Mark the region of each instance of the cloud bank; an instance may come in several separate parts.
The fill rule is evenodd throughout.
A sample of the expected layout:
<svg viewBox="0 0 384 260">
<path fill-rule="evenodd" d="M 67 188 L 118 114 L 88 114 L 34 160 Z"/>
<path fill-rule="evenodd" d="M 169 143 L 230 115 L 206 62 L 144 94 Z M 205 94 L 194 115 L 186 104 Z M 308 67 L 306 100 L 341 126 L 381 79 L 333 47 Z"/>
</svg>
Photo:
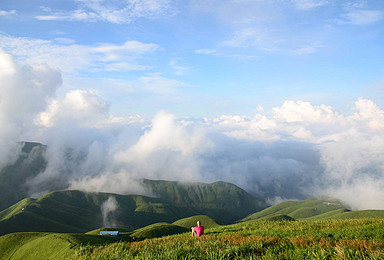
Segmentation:
<svg viewBox="0 0 384 260">
<path fill-rule="evenodd" d="M 354 209 L 384 209 L 382 186 L 384 181 L 384 111 L 369 99 L 361 98 L 356 101 L 349 115 L 341 114 L 326 104 L 316 105 L 301 100 L 289 100 L 267 112 L 259 106 L 258 113 L 253 116 L 235 115 L 226 115 L 216 118 L 178 118 L 165 111 L 160 111 L 149 121 L 138 116 L 114 117 L 110 112 L 110 104 L 93 90 L 70 89 L 62 98 L 55 94 L 62 83 L 60 74 L 57 70 L 44 66 L 30 66 L 17 64 L 9 54 L 0 51 L 0 121 L 2 125 L 0 135 L 0 162 L 2 167 L 12 160 L 17 141 L 38 141 L 48 146 L 46 157 L 48 164 L 46 170 L 27 182 L 30 194 L 37 196 L 51 190 L 64 188 L 132 194 L 149 194 L 140 185 L 140 178 L 209 182 L 221 180 L 234 183 L 251 193 L 269 200 L 300 199 L 323 194 L 331 195 L 342 200 Z"/>
</svg>

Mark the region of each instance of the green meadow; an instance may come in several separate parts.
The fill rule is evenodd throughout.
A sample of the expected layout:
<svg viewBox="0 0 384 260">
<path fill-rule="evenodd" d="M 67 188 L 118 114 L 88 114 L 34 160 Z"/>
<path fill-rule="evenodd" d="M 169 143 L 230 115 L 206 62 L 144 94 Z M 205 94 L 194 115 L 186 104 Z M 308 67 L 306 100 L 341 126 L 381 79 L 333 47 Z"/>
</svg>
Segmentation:
<svg viewBox="0 0 384 260">
<path fill-rule="evenodd" d="M 179 226 L 174 223 L 158 223 L 133 231 L 122 230 L 120 237 L 105 236 L 96 235 L 91 235 L 92 231 L 87 234 L 29 233 L 14 233 L 0 237 L 0 250 L 2 254 L 1 259 L 384 259 L 384 218 L 360 218 L 352 219 L 304 220 L 297 221 L 277 220 L 253 220 L 230 225 L 221 225 L 215 224 L 207 228 L 204 236 L 197 238 L 191 236 L 189 228 Z M 201 215 L 193 218 L 193 220 L 202 219 Z M 191 221 L 186 219 L 179 222 L 186 222 Z"/>
<path fill-rule="evenodd" d="M 143 240 L 136 242 L 122 242 L 98 246 L 90 245 L 83 245 L 76 249 L 72 257 L 76 259 L 384 259 L 384 220 L 380 218 L 369 219 L 328 220 L 292 221 L 267 221 L 259 220 L 224 226 L 220 226 L 207 229 L 205 235 L 199 238 L 192 238 L 188 232 L 183 234 Z"/>
</svg>

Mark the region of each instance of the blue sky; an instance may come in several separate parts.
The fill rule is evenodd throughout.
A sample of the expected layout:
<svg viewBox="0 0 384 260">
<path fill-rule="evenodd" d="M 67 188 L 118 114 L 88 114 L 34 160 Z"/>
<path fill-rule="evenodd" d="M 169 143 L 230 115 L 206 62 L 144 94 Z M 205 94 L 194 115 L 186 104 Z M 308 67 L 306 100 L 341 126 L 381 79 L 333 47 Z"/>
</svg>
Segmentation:
<svg viewBox="0 0 384 260">
<path fill-rule="evenodd" d="M 229 114 L 254 115 L 260 106 L 267 110 L 280 105 L 287 100 L 304 100 L 316 105 L 326 104 L 341 112 L 349 111 L 354 102 L 360 97 L 371 99 L 380 106 L 384 106 L 383 89 L 384 82 L 384 1 L 275 0 L 265 1 L 236 0 L 228 1 L 204 0 L 188 1 L 148 0 L 141 1 L 63 0 L 48 1 L 4 0 L 0 4 L 0 47 L 18 60 L 23 62 L 47 64 L 60 70 L 63 81 L 57 95 L 63 95 L 71 89 L 85 89 L 94 91 L 109 104 L 111 112 L 120 116 L 138 114 L 149 117 L 163 109 L 179 116 L 212 117 Z"/>
</svg>

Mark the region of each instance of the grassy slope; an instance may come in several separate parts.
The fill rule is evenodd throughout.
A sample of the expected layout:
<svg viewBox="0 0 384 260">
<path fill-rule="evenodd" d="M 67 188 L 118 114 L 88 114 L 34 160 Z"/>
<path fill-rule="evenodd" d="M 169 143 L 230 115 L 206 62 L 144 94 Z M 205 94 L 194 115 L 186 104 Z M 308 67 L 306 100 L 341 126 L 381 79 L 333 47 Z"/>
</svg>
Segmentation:
<svg viewBox="0 0 384 260">
<path fill-rule="evenodd" d="M 276 215 L 263 217 L 257 220 L 268 221 L 294 221 L 295 219 L 289 216 L 281 214 Z"/>
<path fill-rule="evenodd" d="M 78 259 L 214 259 L 383 259 L 384 238 L 382 234 L 384 227 L 384 219 L 353 219 L 349 220 L 294 221 L 284 221 L 276 222 L 255 220 L 232 225 L 218 227 L 207 230 L 206 234 L 199 239 L 193 238 L 188 234 L 184 234 L 154 239 L 150 239 L 139 242 L 114 244 L 96 247 L 83 247 L 73 255 Z"/>
<path fill-rule="evenodd" d="M 206 229 L 219 226 L 219 224 L 212 218 L 208 216 L 204 215 L 196 215 L 198 216 L 194 216 L 186 218 L 181 219 L 174 222 L 172 223 L 175 225 L 181 226 L 182 227 L 189 228 L 195 226 L 196 226 L 197 221 L 200 221 L 201 223 L 205 228 Z"/>
<path fill-rule="evenodd" d="M 127 242 L 115 243 L 117 238 L 105 236 L 78 234 L 32 233 L 18 233 L 10 234 L 0 237 L 0 259 L 31 259 L 62 259 L 69 256 L 82 259 L 130 259 L 135 256 L 139 259 L 192 259 L 207 257 L 207 252 L 212 259 L 224 259 L 237 257 L 241 258 L 262 257 L 269 259 L 285 258 L 292 259 L 309 257 L 328 258 L 339 256 L 344 259 L 379 256 L 383 254 L 384 240 L 382 233 L 384 226 L 384 218 L 366 219 L 349 219 L 290 221 L 268 221 L 256 220 L 230 225 L 212 227 L 206 230 L 205 235 L 200 239 L 190 238 L 189 228 L 183 228 L 174 224 L 162 223 L 153 224 L 136 230 L 128 235 L 141 239 L 167 236 L 161 239 L 149 239 L 139 242 Z M 168 236 L 168 235 L 184 233 L 186 234 Z M 203 219 L 203 215 L 196 218 Z"/>
<path fill-rule="evenodd" d="M 199 211 L 211 216 L 225 223 L 230 223 L 247 215 L 265 208 L 267 206 L 264 201 L 261 200 L 254 197 L 235 185 L 230 183 L 222 182 L 216 182 L 211 184 L 201 183 L 188 183 L 165 181 L 158 181 L 148 180 L 144 179 L 143 183 L 148 189 L 152 190 L 154 194 L 162 198 L 175 203 L 199 209 Z"/>
<path fill-rule="evenodd" d="M 286 201 L 250 215 L 241 220 L 244 221 L 258 219 L 266 217 L 271 217 L 277 215 L 286 215 L 295 219 L 303 219 L 308 218 L 328 212 L 340 209 L 344 209 L 340 202 L 329 198 L 323 197 L 313 198 L 302 201 Z"/>
<path fill-rule="evenodd" d="M 352 219 L 371 218 L 384 218 L 384 210 L 363 210 L 359 211 L 350 211 L 342 212 L 337 214 L 331 215 L 333 216 L 328 217 L 328 219 Z M 325 219 L 327 219 L 326 218 L 322 218 Z"/>
<path fill-rule="evenodd" d="M 187 228 L 172 224 L 166 223 L 157 223 L 150 225 L 136 230 L 130 234 L 130 236 L 136 239 L 140 239 L 153 238 L 159 237 L 176 234 L 184 233 L 190 231 L 190 228 Z"/>
<path fill-rule="evenodd" d="M 103 193 L 88 193 L 77 191 L 60 191 L 50 193 L 38 199 L 25 199 L 6 209 L 0 213 L 0 235 L 15 232 L 30 231 L 53 232 L 84 232 L 98 228 L 103 227 L 103 220 L 101 212 L 101 205 L 110 197 L 114 197 L 119 205 L 118 210 L 113 213 L 113 219 L 119 227 L 133 229 L 159 222 L 166 222 L 170 223 L 181 218 L 197 215 L 208 215 L 223 223 L 231 223 L 243 217 L 248 213 L 259 209 L 265 203 L 250 195 L 236 186 L 225 182 L 219 182 L 211 184 L 195 183 L 191 184 L 165 181 L 153 181 L 145 180 L 146 185 L 165 198 L 153 198 L 136 195 L 122 195 Z"/>
<path fill-rule="evenodd" d="M 62 234 L 52 233 L 30 232 L 25 233 L 17 233 L 5 235 L 0 237 L 0 250 L 1 254 L 0 259 L 26 259 L 54 259 L 58 258 L 62 259 L 64 257 L 69 256 L 74 253 L 75 248 L 83 244 L 98 245 L 116 242 L 116 239 L 110 237 L 98 236 L 94 236 L 82 234 Z"/>
<path fill-rule="evenodd" d="M 112 195 L 120 205 L 113 218 L 119 226 L 132 229 L 145 226 L 160 221 L 172 222 L 178 219 L 200 213 L 188 207 L 179 206 L 157 198 L 151 198 L 143 196 L 133 195 L 121 195 L 102 193 L 86 193 L 78 191 L 63 191 L 48 194 L 36 200 L 30 199 L 24 200 L 4 211 L 0 213 L 0 235 L 20 231 L 40 231 L 63 232 L 84 232 L 102 227 L 103 223 L 100 206 Z"/>
</svg>

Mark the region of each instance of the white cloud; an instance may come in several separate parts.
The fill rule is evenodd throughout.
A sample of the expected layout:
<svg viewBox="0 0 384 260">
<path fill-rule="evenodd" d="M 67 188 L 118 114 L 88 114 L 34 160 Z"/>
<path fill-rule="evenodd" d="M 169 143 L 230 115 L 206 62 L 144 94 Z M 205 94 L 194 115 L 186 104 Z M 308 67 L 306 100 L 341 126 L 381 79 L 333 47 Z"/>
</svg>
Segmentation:
<svg viewBox="0 0 384 260">
<path fill-rule="evenodd" d="M 169 64 L 172 69 L 174 70 L 176 75 L 180 76 L 184 74 L 188 69 L 188 68 L 189 67 L 185 66 L 179 64 L 182 63 L 182 59 L 180 58 L 172 58 Z"/>
<path fill-rule="evenodd" d="M 19 38 L 9 37 L 11 36 L 0 35 L 0 44 L 5 50 L 19 59 L 30 64 L 46 64 L 53 65 L 65 73 L 72 73 L 86 71 L 101 71 L 99 70 L 114 71 L 147 70 L 152 68 L 151 66 L 139 64 L 137 60 L 141 59 L 142 55 L 147 55 L 159 49 L 158 45 L 150 43 L 143 43 L 136 41 L 127 41 L 121 45 L 111 44 L 100 44 L 97 46 L 91 46 L 71 44 L 67 40 L 66 45 L 55 44 L 53 41 L 45 41 L 37 39 Z"/>
<path fill-rule="evenodd" d="M 196 53 L 201 54 L 208 54 L 206 55 L 211 54 L 217 54 L 217 50 L 213 49 L 199 49 L 195 51 Z"/>
<path fill-rule="evenodd" d="M 8 17 L 11 16 L 16 15 L 16 10 L 4 11 L 6 10 L 0 10 L 0 16 Z"/>
<path fill-rule="evenodd" d="M 69 189 L 84 190 L 82 191 L 92 192 L 96 191 L 103 192 L 111 192 L 121 194 L 128 194 L 149 195 L 153 195 L 150 190 L 144 188 L 141 183 L 138 179 L 132 178 L 131 174 L 125 171 L 121 171 L 117 173 L 108 172 L 94 177 L 86 176 L 80 179 L 72 179 L 70 185 Z"/>
<path fill-rule="evenodd" d="M 382 122 L 383 110 L 369 100 L 360 99 L 356 101 L 357 112 L 350 116 L 341 115 L 326 105 L 314 106 L 308 102 L 298 101 L 286 101 L 282 106 L 274 108 L 271 115 L 256 114 L 254 117 L 226 115 L 216 119 L 197 121 L 188 119 L 178 120 L 171 114 L 162 111 L 154 117 L 150 125 L 140 130 L 137 125 L 132 125 L 115 133 L 115 137 L 106 142 L 100 137 L 94 139 L 86 128 L 82 134 L 65 133 L 66 138 L 60 138 L 62 144 L 83 147 L 74 149 L 79 155 L 87 158 L 79 161 L 79 165 L 69 167 L 74 170 L 66 178 L 71 188 L 117 192 L 126 194 L 133 192 L 145 193 L 136 179 L 143 178 L 194 181 L 211 181 L 222 180 L 232 182 L 255 194 L 271 199 L 278 198 L 300 199 L 326 193 L 341 199 L 355 209 L 370 208 L 382 208 L 380 183 L 384 183 L 384 160 L 382 156 L 384 152 L 384 135 L 378 123 L 372 124 L 372 120 Z M 86 134 L 87 138 L 77 142 L 72 140 Z M 364 194 L 364 186 L 372 189 Z M 43 182 L 34 181 L 36 188 Z M 372 199 L 369 203 L 363 204 L 364 199 Z M 55 132 L 55 140 L 61 135 Z M 41 175 L 42 180 L 49 177 Z M 52 142 L 51 147 L 57 146 Z"/>
<path fill-rule="evenodd" d="M 176 122 L 174 116 L 163 111 L 158 113 L 153 119 L 151 128 L 143 134 L 135 144 L 124 150 L 119 151 L 115 154 L 114 159 L 116 165 L 122 165 L 123 169 L 127 169 L 134 178 L 167 179 L 191 181 L 197 181 L 202 177 L 199 171 L 199 165 L 198 156 L 211 148 L 211 142 L 206 138 L 204 128 L 194 125 L 185 125 L 181 122 Z"/>
<path fill-rule="evenodd" d="M 328 1 L 326 0 L 291 0 L 296 8 L 299 10 L 309 10 L 318 7 L 328 4 Z"/>
<path fill-rule="evenodd" d="M 185 118 L 181 120 L 166 112 L 159 112 L 150 123 L 139 117 L 116 118 L 110 115 L 109 103 L 92 90 L 69 90 L 63 98 L 54 96 L 61 81 L 60 72 L 42 65 L 25 66 L 15 63 L 11 56 L 2 51 L 0 55 L 0 143 L 0 165 L 4 166 L 11 159 L 10 151 L 19 149 L 14 144 L 22 138 L 33 138 L 48 145 L 46 156 L 48 163 L 46 170 L 27 182 L 31 194 L 38 194 L 55 189 L 76 188 L 89 190 L 117 192 L 127 194 L 134 192 L 146 192 L 135 180 L 142 178 L 208 182 L 220 180 L 232 182 L 251 192 L 272 200 L 279 198 L 301 199 L 326 193 L 336 196 L 346 202 L 354 209 L 384 208 L 382 201 L 384 178 L 384 111 L 371 100 L 360 98 L 355 103 L 355 113 L 349 116 L 338 113 L 328 105 L 316 105 L 303 101 L 287 101 L 268 112 L 260 108 L 255 116 L 225 115 L 215 119 L 198 120 Z M 158 75 L 152 75 L 156 79 L 164 80 Z M 150 84 L 154 78 L 148 78 Z"/>
<path fill-rule="evenodd" d="M 143 89 L 146 91 L 162 95 L 168 95 L 175 94 L 177 90 L 178 89 L 184 87 L 192 87 L 192 85 L 186 83 L 181 81 L 164 77 L 157 73 L 152 73 L 154 74 L 149 74 L 145 76 L 142 76 L 138 79 L 136 84 L 138 89 Z"/>
<path fill-rule="evenodd" d="M 359 9 L 361 10 L 353 10 L 349 12 L 344 14 L 343 17 L 344 19 L 339 22 L 342 23 L 357 25 L 367 25 L 376 23 L 380 21 L 384 18 L 384 14 L 382 11 L 376 10 L 363 10 Z"/>
<path fill-rule="evenodd" d="M 100 53 L 109 54 L 128 53 L 129 54 L 141 54 L 154 51 L 160 47 L 156 44 L 146 44 L 136 41 L 126 41 L 125 43 L 121 45 L 109 44 L 104 44 L 97 47 L 93 48 L 93 51 Z"/>
<path fill-rule="evenodd" d="M 318 51 L 319 49 L 320 48 L 324 46 L 317 44 L 311 44 L 303 46 L 291 51 L 292 54 L 295 55 L 309 55 L 314 53 Z"/>
<path fill-rule="evenodd" d="M 39 114 L 36 122 L 46 127 L 50 127 L 64 123 L 70 123 L 85 127 L 86 126 L 91 127 L 99 123 L 105 121 L 108 117 L 109 107 L 109 103 L 101 100 L 94 91 L 87 90 L 72 90 L 66 94 L 66 96 L 62 99 L 56 99 L 52 100 L 47 110 Z"/>
<path fill-rule="evenodd" d="M 30 134 L 35 130 L 33 119 L 39 112 L 44 111 L 47 105 L 47 99 L 53 97 L 58 86 L 61 85 L 61 77 L 59 72 L 46 66 L 39 65 L 31 66 L 22 66 L 16 63 L 11 56 L 0 49 L 0 126 L 0 168 L 9 161 L 11 152 L 15 149 L 16 142 L 28 137 L 31 138 Z"/>
<path fill-rule="evenodd" d="M 282 42 L 281 38 L 275 36 L 276 32 L 272 29 L 260 28 L 252 27 L 254 28 L 243 28 L 239 30 L 234 33 L 233 37 L 220 43 L 223 45 L 233 47 L 256 47 L 260 49 L 270 51 L 275 50 L 278 43 Z"/>
<path fill-rule="evenodd" d="M 78 4 L 78 9 L 69 11 L 57 11 L 50 14 L 36 16 L 37 19 L 42 20 L 74 21 L 88 21 L 92 22 L 99 21 L 103 21 L 111 23 L 120 24 L 130 23 L 139 18 L 146 18 L 150 19 L 159 17 L 159 16 L 171 14 L 173 13 L 169 0 L 146 0 L 142 1 L 128 0 L 121 1 L 111 0 L 113 1 L 99 0 L 86 1 L 84 0 L 75 0 Z M 51 12 L 51 10 L 47 10 L 46 11 Z"/>
<path fill-rule="evenodd" d="M 280 121 L 284 121 L 290 123 L 294 122 L 311 123 L 332 123 L 336 121 L 341 119 L 338 113 L 334 112 L 332 107 L 324 105 L 325 104 L 318 106 L 314 106 L 308 102 L 300 101 L 285 101 L 281 107 L 277 107 L 273 108 L 273 111 L 276 119 Z"/>
</svg>

